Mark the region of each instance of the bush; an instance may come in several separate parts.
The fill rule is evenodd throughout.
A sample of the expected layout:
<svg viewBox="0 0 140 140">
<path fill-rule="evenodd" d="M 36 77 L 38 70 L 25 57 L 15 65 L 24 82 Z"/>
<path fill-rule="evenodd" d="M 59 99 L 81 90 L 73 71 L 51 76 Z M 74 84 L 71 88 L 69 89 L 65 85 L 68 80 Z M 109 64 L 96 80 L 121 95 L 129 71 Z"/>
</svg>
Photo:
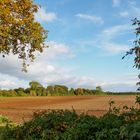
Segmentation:
<svg viewBox="0 0 140 140">
<path fill-rule="evenodd" d="M 18 91 L 17 96 L 22 96 L 25 97 L 30 95 L 22 91 Z"/>
<path fill-rule="evenodd" d="M 6 123 L 10 122 L 9 121 L 8 117 L 0 115 L 0 124 Z"/>
</svg>

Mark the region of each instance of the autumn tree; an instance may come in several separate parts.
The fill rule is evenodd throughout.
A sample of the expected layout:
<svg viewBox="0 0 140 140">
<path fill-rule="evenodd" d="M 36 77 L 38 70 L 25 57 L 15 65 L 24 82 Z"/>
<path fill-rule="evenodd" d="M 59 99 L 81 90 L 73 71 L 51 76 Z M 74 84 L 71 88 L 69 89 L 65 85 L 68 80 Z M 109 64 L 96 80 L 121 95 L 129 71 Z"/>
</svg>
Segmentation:
<svg viewBox="0 0 140 140">
<path fill-rule="evenodd" d="M 35 90 L 40 87 L 42 87 L 42 86 L 39 82 L 35 81 L 31 81 L 30 83 L 29 81 L 30 88 L 34 90 Z"/>
<path fill-rule="evenodd" d="M 136 26 L 135 31 L 136 36 L 136 40 L 134 42 L 134 47 L 129 50 L 123 58 L 128 55 L 130 55 L 134 54 L 135 55 L 134 60 L 134 67 L 138 69 L 139 71 L 140 67 L 140 19 L 139 21 L 136 17 L 133 21 L 132 19 L 133 23 L 132 25 Z M 139 74 L 138 78 L 139 76 L 139 82 L 137 82 L 137 86 L 138 84 L 140 87 L 140 74 Z M 140 90 L 140 88 L 139 86 L 138 90 Z"/>
<path fill-rule="evenodd" d="M 102 87 L 100 86 L 96 86 L 96 90 L 100 91 L 101 93 L 102 91 Z"/>
<path fill-rule="evenodd" d="M 55 85 L 54 88 L 54 92 L 59 95 L 67 95 L 68 93 L 68 87 L 67 87 L 63 85 Z"/>
<path fill-rule="evenodd" d="M 47 91 L 48 95 L 53 95 L 54 93 L 54 86 L 49 85 L 47 88 Z"/>
<path fill-rule="evenodd" d="M 71 95 L 74 95 L 74 89 L 72 87 L 69 91 L 70 96 Z"/>
<path fill-rule="evenodd" d="M 88 94 L 89 95 L 93 94 L 92 91 L 93 90 L 87 89 L 82 89 L 84 90 L 84 94 L 87 95 Z"/>
<path fill-rule="evenodd" d="M 77 88 L 76 90 L 75 88 L 74 94 L 77 95 L 83 95 L 84 94 L 84 90 L 81 88 Z"/>
<path fill-rule="evenodd" d="M 34 18 L 34 14 L 38 11 L 38 6 L 34 4 L 32 0 L 0 0 L 0 54 L 4 57 L 10 54 L 11 53 L 18 56 L 19 59 L 23 60 L 23 70 L 26 70 L 27 64 L 27 60 L 31 60 L 32 62 L 35 58 L 35 52 L 42 52 L 45 47 L 45 46 L 44 42 L 47 37 L 47 35 L 48 31 L 43 28 L 40 23 L 36 22 Z"/>
<path fill-rule="evenodd" d="M 46 89 L 42 86 L 43 87 L 38 87 L 36 91 L 36 95 L 39 96 L 46 96 L 47 94 L 47 93 Z"/>
<path fill-rule="evenodd" d="M 95 94 L 99 94 L 103 93 L 103 90 L 101 86 L 96 86 Z"/>
<path fill-rule="evenodd" d="M 30 95 L 35 96 L 40 94 L 42 93 L 38 93 L 43 91 L 43 87 L 39 82 L 35 81 L 31 81 L 30 83 L 29 81 L 30 91 Z"/>
</svg>

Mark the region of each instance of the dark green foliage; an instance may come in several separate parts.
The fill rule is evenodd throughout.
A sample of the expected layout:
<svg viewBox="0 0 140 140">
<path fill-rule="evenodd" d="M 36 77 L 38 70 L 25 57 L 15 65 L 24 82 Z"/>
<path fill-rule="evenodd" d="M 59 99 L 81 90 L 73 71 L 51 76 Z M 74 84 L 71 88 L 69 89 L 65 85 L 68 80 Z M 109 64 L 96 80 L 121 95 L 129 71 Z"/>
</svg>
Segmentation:
<svg viewBox="0 0 140 140">
<path fill-rule="evenodd" d="M 68 92 L 69 95 L 74 95 L 74 89 L 72 87 Z"/>
<path fill-rule="evenodd" d="M 3 97 L 9 97 L 22 96 L 27 96 L 30 94 L 26 93 L 26 91 L 22 88 L 17 88 L 19 89 L 7 90 L 0 90 L 0 96 Z"/>
<path fill-rule="evenodd" d="M 25 90 L 24 88 L 19 88 L 17 89 L 13 89 L 16 91 L 16 95 L 19 96 L 28 96 L 28 95 Z"/>
<path fill-rule="evenodd" d="M 7 97 L 24 96 L 65 96 L 70 95 L 72 96 L 77 95 L 75 96 L 80 95 L 81 97 L 81 95 L 85 96 L 83 95 L 139 95 L 140 93 L 140 92 L 104 92 L 100 92 L 96 90 L 84 89 L 80 88 L 76 89 L 70 89 L 69 91 L 67 90 L 63 90 L 63 88 L 55 88 L 55 91 L 53 86 L 48 86 L 47 89 L 43 87 L 40 87 L 36 89 L 38 90 L 33 90 L 29 88 L 26 89 L 20 88 L 12 90 L 0 90 L 0 97 Z"/>
<path fill-rule="evenodd" d="M 17 96 L 17 92 L 14 90 L 0 90 L 0 96 L 4 96 L 9 97 Z"/>
<path fill-rule="evenodd" d="M 47 89 L 47 91 L 49 95 L 53 95 L 54 93 L 54 86 L 48 86 Z"/>
<path fill-rule="evenodd" d="M 4 123 L 8 123 L 9 121 L 7 117 L 5 116 L 0 115 L 0 125 Z"/>
<path fill-rule="evenodd" d="M 54 88 L 54 92 L 59 95 L 67 95 L 68 93 L 68 87 L 67 87 L 63 85 L 55 85 Z"/>
</svg>

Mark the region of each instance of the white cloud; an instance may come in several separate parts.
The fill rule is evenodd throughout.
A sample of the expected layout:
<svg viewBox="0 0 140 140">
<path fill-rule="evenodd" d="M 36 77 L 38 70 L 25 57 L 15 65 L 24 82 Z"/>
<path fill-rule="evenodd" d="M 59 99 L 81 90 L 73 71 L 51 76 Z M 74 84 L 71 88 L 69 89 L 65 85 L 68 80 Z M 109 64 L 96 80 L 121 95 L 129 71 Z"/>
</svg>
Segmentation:
<svg viewBox="0 0 140 140">
<path fill-rule="evenodd" d="M 129 15 L 128 11 L 124 11 L 119 13 L 121 17 L 128 17 Z"/>
<path fill-rule="evenodd" d="M 50 42 L 46 42 L 46 46 L 47 45 L 50 47 L 48 48 L 44 51 L 43 55 L 41 54 L 42 57 L 44 57 L 44 56 L 48 58 L 49 59 L 54 59 L 58 57 L 59 56 L 63 56 L 63 55 L 70 58 L 74 57 L 74 55 L 70 49 L 69 46 L 66 45 L 62 43 L 58 43 L 53 41 L 48 41 Z"/>
<path fill-rule="evenodd" d="M 16 83 L 12 81 L 8 80 L 2 80 L 4 81 L 0 81 L 0 89 L 3 89 L 8 87 L 9 88 L 13 88 L 11 87 L 16 86 Z"/>
<path fill-rule="evenodd" d="M 64 44 L 60 43 L 57 43 L 53 41 L 51 41 L 46 43 L 49 45 L 49 48 L 45 49 L 43 53 L 40 55 L 41 54 L 36 54 L 38 55 L 35 61 L 36 62 L 31 63 L 28 69 L 28 73 L 23 73 L 21 70 L 22 64 L 20 60 L 18 59 L 16 55 L 14 55 L 10 54 L 10 55 L 4 58 L 1 57 L 0 62 L 0 81 L 3 81 L 5 80 L 5 78 L 10 80 L 11 82 L 12 83 L 13 82 L 17 84 L 17 86 L 12 84 L 11 83 L 14 87 L 21 86 L 22 80 L 26 83 L 27 83 L 32 80 L 36 80 L 42 83 L 64 83 L 65 81 L 69 82 L 68 81 L 70 77 L 68 75 L 67 77 L 67 72 L 71 72 L 71 68 L 66 68 L 63 66 L 61 66 L 59 67 L 49 63 L 53 61 L 53 62 L 57 60 L 58 61 L 63 59 L 64 60 L 74 57 L 74 55 L 71 51 L 69 47 Z M 7 84 L 6 82 L 3 83 L 1 82 L 1 86 L 6 87 L 6 84 L 8 88 L 13 86 L 9 86 L 10 84 L 10 82 L 8 80 Z"/>
<path fill-rule="evenodd" d="M 110 52 L 110 54 L 117 54 L 123 52 L 127 52 L 125 51 L 129 50 L 129 46 L 126 44 L 113 41 L 119 36 L 125 36 L 125 34 L 130 33 L 131 29 L 132 31 L 132 26 L 128 25 L 129 24 L 125 24 L 123 25 L 117 25 L 110 28 L 108 28 L 102 31 L 97 40 L 95 44 L 97 45 L 98 44 L 100 48 L 106 50 L 108 52 Z"/>
<path fill-rule="evenodd" d="M 53 84 L 62 84 L 66 85 L 70 87 L 85 87 L 94 88 L 95 84 L 95 82 L 92 78 L 86 77 L 79 77 L 71 75 L 70 72 L 71 71 L 66 70 L 70 68 L 66 68 L 62 66 L 59 66 L 59 67 L 48 63 L 41 59 L 37 61 L 36 61 L 31 65 L 30 66 L 28 70 L 28 73 L 22 73 L 20 69 L 18 64 L 14 63 L 14 59 L 9 62 L 8 63 L 8 58 L 7 61 L 6 65 L 2 65 L 4 64 L 2 62 L 1 65 L 3 68 L 4 69 L 0 69 L 0 88 L 16 88 L 21 86 L 23 87 L 27 87 L 28 84 L 27 83 L 32 80 L 36 80 L 40 82 L 42 84 L 46 86 L 48 83 L 48 85 Z M 8 65 L 10 63 L 13 65 Z M 11 66 L 14 65 L 14 68 Z M 7 70 L 8 69 L 10 70 Z"/>
<path fill-rule="evenodd" d="M 54 41 L 53 41 L 46 42 L 46 45 L 49 46 L 48 48 L 44 49 L 43 53 L 37 53 L 36 56 L 37 56 L 35 61 L 38 62 L 43 61 L 41 62 L 46 62 L 51 60 L 55 60 L 53 61 L 58 60 L 71 59 L 75 57 L 75 55 L 71 49 L 70 48 L 70 47 L 65 44 L 56 42 Z"/>
<path fill-rule="evenodd" d="M 131 25 L 127 24 L 123 24 L 125 25 L 116 25 L 106 29 L 102 31 L 102 33 L 104 37 L 110 39 L 115 37 L 119 35 L 122 35 L 127 33 L 131 30 L 133 29 Z"/>
<path fill-rule="evenodd" d="M 106 83 L 105 85 L 105 82 L 102 86 L 105 91 L 109 91 L 116 92 L 114 91 L 119 92 L 127 92 L 125 91 L 131 92 L 136 91 L 138 87 L 136 85 L 136 81 L 132 83 L 131 81 L 129 82 L 115 82 L 111 83 L 110 81 L 110 83 Z"/>
<path fill-rule="evenodd" d="M 140 9 L 136 1 L 132 1 L 130 0 L 126 1 L 125 0 L 123 2 L 125 1 L 125 4 L 126 6 L 124 11 L 119 12 L 119 15 L 122 17 L 126 17 L 130 19 L 128 20 L 130 20 L 137 17 L 138 18 L 140 18 Z"/>
<path fill-rule="evenodd" d="M 57 68 L 53 66 L 50 66 L 54 68 L 53 69 L 52 71 L 45 71 L 45 70 L 47 66 L 39 68 L 38 67 L 34 71 L 30 71 L 26 76 L 27 78 L 26 80 L 25 75 L 23 78 L 19 77 L 15 78 L 16 79 L 14 82 L 12 77 L 8 76 L 9 80 L 1 81 L 0 82 L 0 87 L 3 88 L 13 88 L 22 87 L 27 87 L 30 80 L 36 80 L 38 81 L 46 87 L 48 85 L 53 85 L 58 84 L 65 85 L 69 87 L 78 88 L 84 88 L 95 89 L 96 86 L 100 86 L 102 87 L 104 91 L 134 91 L 137 89 L 136 84 L 137 79 L 132 78 L 132 79 L 127 75 L 123 77 L 118 77 L 120 78 L 109 81 L 104 81 L 106 80 L 99 81 L 91 77 L 83 76 L 79 77 L 77 76 L 71 75 L 68 73 L 63 73 L 63 71 L 61 71 L 61 68 Z M 24 78 L 24 82 L 23 80 Z M 26 86 L 25 85 L 26 82 Z"/>
<path fill-rule="evenodd" d="M 135 17 L 140 18 L 140 8 L 133 5 L 131 5 L 131 10 L 130 10 L 132 18 L 137 18 Z"/>
<path fill-rule="evenodd" d="M 109 91 L 115 91 L 119 92 L 120 91 L 136 91 L 138 87 L 137 88 L 136 83 L 138 80 L 137 75 L 135 74 L 133 74 L 129 73 L 131 74 L 126 74 L 122 75 L 122 76 L 110 81 L 106 81 L 101 83 L 100 85 L 102 86 L 104 90 Z"/>
<path fill-rule="evenodd" d="M 74 55 L 71 51 L 69 47 L 61 43 L 57 43 L 53 41 L 49 41 L 51 42 L 47 42 L 47 45 L 49 45 L 49 48 L 46 48 L 42 54 L 39 54 L 38 52 L 35 62 L 31 63 L 29 68 L 29 72 L 26 74 L 21 72 L 22 63 L 21 59 L 20 61 L 16 55 L 9 54 L 11 55 L 7 56 L 5 57 L 7 58 L 2 58 L 1 56 L 0 63 L 0 73 L 3 74 L 11 75 L 20 79 L 30 80 L 36 77 L 36 79 L 44 78 L 44 74 L 45 75 L 49 73 L 53 73 L 55 70 L 57 73 L 58 69 L 51 65 L 49 63 L 50 60 L 61 60 L 61 59 L 65 60 L 70 58 L 70 59 L 74 57 Z M 42 73 L 42 77 L 41 75 Z M 1 81 L 1 77 L 0 79 Z"/>
<path fill-rule="evenodd" d="M 101 47 L 108 52 L 109 52 L 114 55 L 115 54 L 122 53 L 120 52 L 125 52 L 129 50 L 129 47 L 126 45 L 120 44 L 109 42 L 103 42 L 102 44 L 101 42 Z"/>
<path fill-rule="evenodd" d="M 122 0 L 113 0 L 112 3 L 113 1 L 113 6 L 117 6 L 116 7 L 120 5 L 121 1 Z"/>
<path fill-rule="evenodd" d="M 57 17 L 55 13 L 53 12 L 46 12 L 45 9 L 42 8 L 41 7 L 35 15 L 35 19 L 39 22 L 51 22 L 57 19 Z"/>
<path fill-rule="evenodd" d="M 79 42 L 75 42 L 79 44 L 81 50 L 81 46 L 83 45 L 85 50 L 83 51 L 87 51 L 87 49 L 91 50 L 90 49 L 86 47 L 88 46 L 92 47 L 96 47 L 104 51 L 105 51 L 105 56 L 108 55 L 116 55 L 122 53 L 124 53 L 129 50 L 130 46 L 129 48 L 128 41 L 122 41 L 125 43 L 122 43 L 118 41 L 117 41 L 119 36 L 120 39 L 121 37 L 124 38 L 128 33 L 129 35 L 131 31 L 133 34 L 133 30 L 132 30 L 134 27 L 128 24 L 124 24 L 122 25 L 116 25 L 105 29 L 100 32 L 101 33 L 97 35 L 97 37 L 92 40 L 85 40 L 87 41 L 80 40 Z M 104 57 L 104 54 L 103 55 Z"/>
<path fill-rule="evenodd" d="M 129 44 L 131 43 L 129 39 L 127 40 L 121 40 L 122 37 L 122 39 L 124 38 L 128 35 L 133 34 L 134 28 L 132 25 L 126 24 L 122 24 L 120 25 L 116 25 L 106 28 L 102 30 L 101 31 L 97 36 L 92 39 L 88 40 L 79 40 L 75 41 L 75 46 L 77 46 L 76 49 L 81 52 L 83 52 L 87 53 L 93 49 L 93 47 L 99 48 L 101 50 L 100 52 L 101 56 L 108 56 L 117 55 L 122 53 L 125 54 L 125 52 L 129 50 L 131 45 Z M 77 49 L 77 48 L 79 45 L 80 47 Z"/>
<path fill-rule="evenodd" d="M 93 78 L 94 77 L 82 76 L 76 76 L 69 71 L 67 71 L 68 67 L 67 68 L 62 66 L 56 66 L 47 62 L 40 58 L 40 60 L 34 62 L 29 68 L 28 73 L 22 73 L 18 64 L 14 62 L 15 60 L 14 58 L 10 57 L 10 59 L 6 61 L 6 65 L 2 65 L 5 63 L 1 63 L 0 72 L 0 88 L 9 88 L 26 87 L 28 86 L 28 82 L 32 80 L 36 80 L 38 81 L 45 86 L 55 84 L 62 84 L 67 86 L 76 88 L 81 87 L 86 88 L 95 89 L 96 86 L 100 85 L 102 86 L 104 90 L 124 91 L 132 91 L 136 89 L 135 82 L 136 84 L 137 79 L 132 78 L 134 77 L 138 77 L 134 75 L 124 75 L 124 77 L 120 77 L 120 78 L 109 81 L 103 80 L 99 81 Z M 8 64 L 11 63 L 11 65 Z M 1 68 L 2 66 L 3 68 L 3 69 Z"/>
<path fill-rule="evenodd" d="M 94 23 L 103 24 L 104 22 L 102 18 L 98 16 L 86 14 L 78 13 L 80 14 L 76 14 L 76 17 L 78 17 L 85 20 L 90 21 Z"/>
</svg>

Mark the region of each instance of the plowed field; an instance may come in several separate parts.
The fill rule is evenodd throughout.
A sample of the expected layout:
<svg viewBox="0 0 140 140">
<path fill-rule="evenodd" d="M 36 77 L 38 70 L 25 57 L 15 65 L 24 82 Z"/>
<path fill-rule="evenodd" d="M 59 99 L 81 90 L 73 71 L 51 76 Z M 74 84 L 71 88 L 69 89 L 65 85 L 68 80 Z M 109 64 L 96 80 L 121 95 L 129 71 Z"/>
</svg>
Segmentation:
<svg viewBox="0 0 140 140">
<path fill-rule="evenodd" d="M 121 95 L 123 96 L 71 96 L 47 97 L 12 97 L 0 98 L 0 114 L 8 116 L 11 120 L 18 123 L 22 123 L 25 120 L 29 120 L 32 116 L 33 112 L 38 111 L 36 110 L 55 109 L 67 109 L 72 110 L 73 108 L 79 113 L 83 112 L 87 112 L 89 114 L 99 116 L 103 115 L 107 111 L 109 107 L 108 102 L 111 100 L 115 101 L 117 107 L 118 106 L 126 105 L 130 106 L 134 105 L 135 101 L 135 96 L 126 96 Z"/>
</svg>

